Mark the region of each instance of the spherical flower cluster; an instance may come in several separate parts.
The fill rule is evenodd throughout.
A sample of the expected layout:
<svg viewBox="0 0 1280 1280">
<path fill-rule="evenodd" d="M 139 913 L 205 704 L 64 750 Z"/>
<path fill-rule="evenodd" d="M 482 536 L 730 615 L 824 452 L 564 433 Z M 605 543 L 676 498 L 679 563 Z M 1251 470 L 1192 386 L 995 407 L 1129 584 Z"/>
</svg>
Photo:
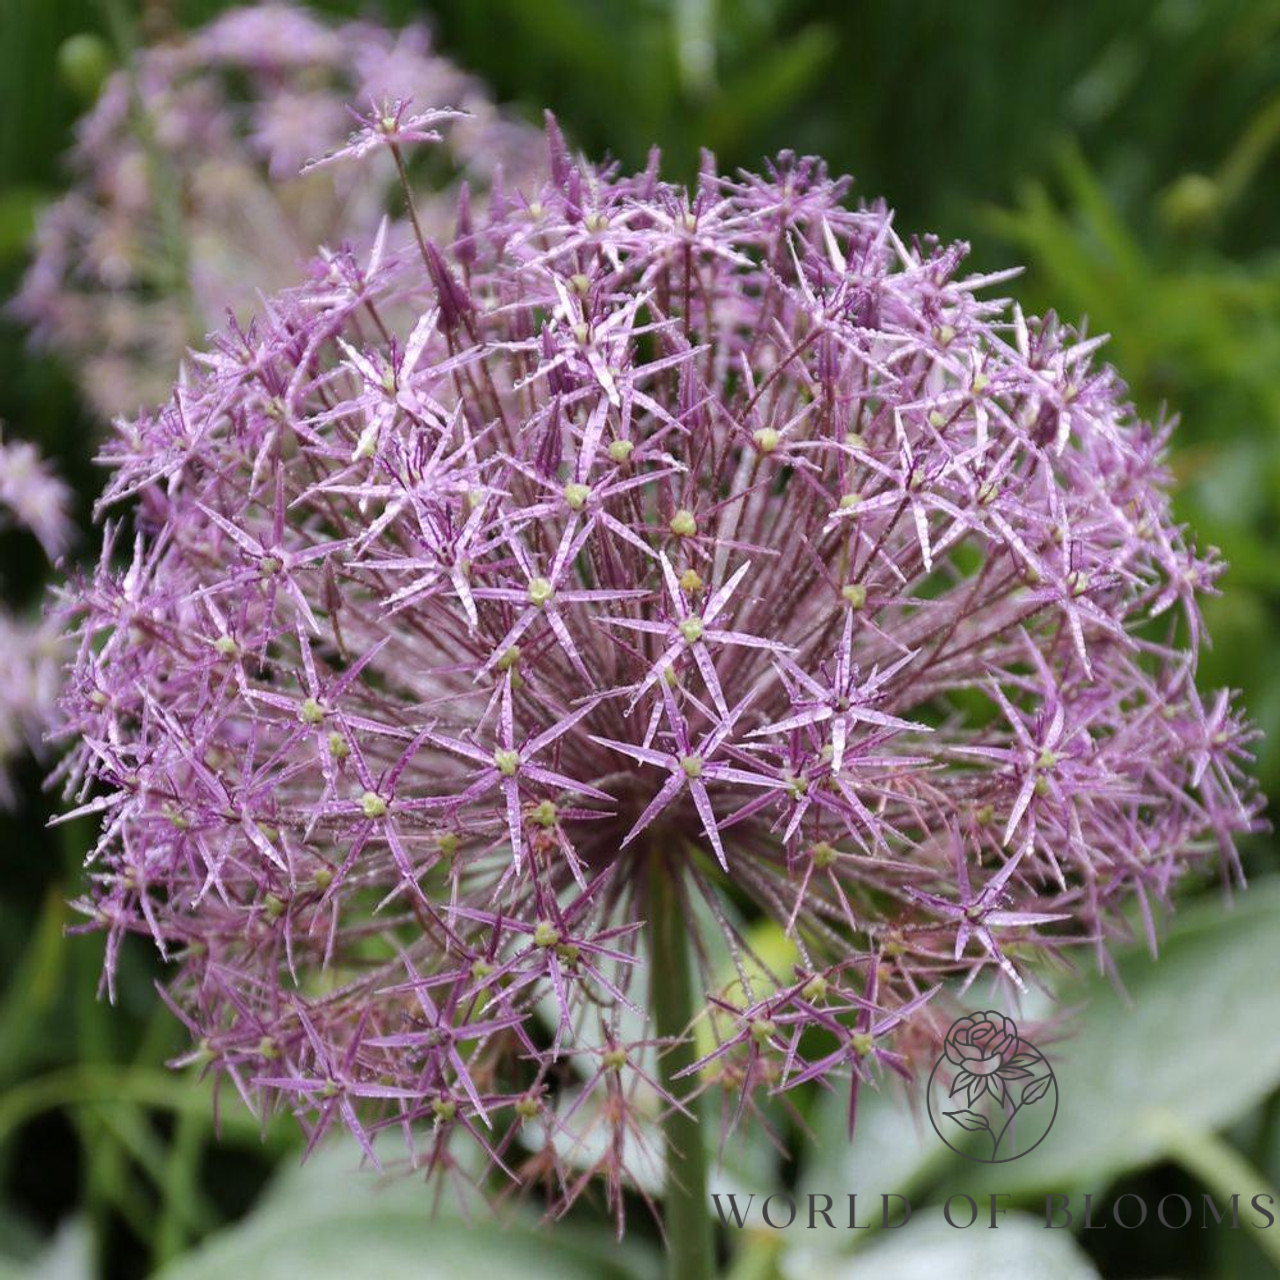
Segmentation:
<svg viewBox="0 0 1280 1280">
<path fill-rule="evenodd" d="M 132 71 L 116 73 L 79 129 L 70 191 L 46 211 L 37 229 L 34 259 L 13 308 L 40 340 L 62 354 L 101 414 L 130 413 L 165 398 L 187 346 L 224 322 L 228 307 L 243 315 L 259 294 L 296 282 L 320 243 L 370 242 L 388 206 L 395 174 L 387 156 L 373 171 L 299 173 L 304 164 L 339 145 L 353 127 L 347 103 L 366 108 L 390 95 L 411 96 L 420 108 L 446 105 L 466 110 L 434 168 L 415 177 L 427 193 L 460 177 L 486 190 L 501 170 L 517 181 L 529 178 L 538 135 L 499 113 L 477 82 L 433 51 L 428 34 L 419 26 L 393 32 L 362 21 L 331 28 L 290 3 L 270 3 L 226 12 L 205 28 L 140 52 Z M 430 220 L 434 205 L 424 198 L 421 213 Z M 453 194 L 439 208 L 452 213 Z"/>
<path fill-rule="evenodd" d="M 148 935 L 173 968 L 168 998 L 195 1040 L 192 1056 L 258 1107 L 294 1110 L 313 1138 L 343 1123 L 375 1158 L 400 1134 L 415 1165 L 451 1168 L 454 1138 L 470 1137 L 503 1173 L 570 1200 L 598 1173 L 620 1207 L 655 1115 L 694 1110 L 694 1093 L 718 1095 L 731 1118 L 809 1081 L 859 1082 L 909 1068 L 909 1047 L 939 1027 L 939 983 L 987 975 L 1014 992 L 1051 952 L 1101 953 L 1136 899 L 1150 915 L 1186 871 L 1216 859 L 1238 872 L 1232 838 L 1255 825 L 1259 801 L 1240 771 L 1250 734 L 1221 694 L 1204 702 L 1195 687 L 1200 595 L 1219 572 L 1171 519 L 1161 456 L 1168 432 L 1137 419 L 1093 340 L 988 295 L 1005 276 L 962 277 L 965 246 L 901 236 L 884 206 L 852 207 L 819 162 L 784 155 L 762 176 L 718 177 L 709 161 L 694 191 L 574 161 L 551 126 L 549 182 L 408 253 L 326 259 L 310 284 L 270 299 L 251 328 L 227 330 L 166 408 L 122 432 L 104 505 L 133 503 L 109 528 L 101 567 L 69 594 L 82 639 L 69 695 L 68 787 L 103 821 L 84 910 L 108 938 L 108 983 L 122 937 Z M 762 918 L 787 933 L 794 967 L 771 966 L 748 937 Z M 685 942 L 694 953 L 692 1025 L 669 1014 Z"/>
</svg>

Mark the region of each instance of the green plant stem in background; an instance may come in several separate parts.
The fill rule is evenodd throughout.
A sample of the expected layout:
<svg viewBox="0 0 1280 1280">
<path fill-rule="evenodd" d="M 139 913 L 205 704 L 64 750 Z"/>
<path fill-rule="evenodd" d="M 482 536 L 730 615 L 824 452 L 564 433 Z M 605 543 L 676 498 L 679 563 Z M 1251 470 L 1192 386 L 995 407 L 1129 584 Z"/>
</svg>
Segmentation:
<svg viewBox="0 0 1280 1280">
<path fill-rule="evenodd" d="M 121 0 L 99 0 L 128 80 L 135 130 L 144 152 L 165 248 L 166 261 L 160 265 L 160 284 L 180 303 L 190 342 L 197 342 L 204 336 L 205 325 L 196 305 L 191 286 L 189 256 L 181 189 L 172 165 L 157 140 L 153 122 L 139 87 L 135 70 L 138 42 L 133 20 Z"/>
<path fill-rule="evenodd" d="M 694 1078 L 675 1078 L 696 1060 L 693 1040 L 684 1038 L 695 1013 L 692 961 L 676 870 L 657 851 L 651 855 L 650 892 L 647 931 L 651 959 L 649 1001 L 658 1038 L 675 1041 L 659 1056 L 659 1078 L 663 1088 L 686 1109 L 670 1108 L 663 1124 L 665 1167 L 664 1219 L 670 1280 L 709 1280 L 714 1274 L 712 1226 L 708 1208 L 707 1169 L 705 1151 Z"/>
<path fill-rule="evenodd" d="M 155 1068 L 89 1062 L 34 1076 L 0 1095 L 0 1145 L 25 1124 L 45 1113 L 66 1108 L 91 1108 L 126 1102 L 173 1113 L 204 1118 L 212 1128 L 212 1109 L 208 1090 L 190 1077 Z M 243 1108 L 234 1105 L 221 1111 L 219 1120 L 223 1133 L 235 1132 L 258 1141 L 261 1133 L 261 1123 Z"/>
<path fill-rule="evenodd" d="M 1261 1172 L 1252 1165 L 1234 1148 L 1210 1130 L 1190 1126 L 1172 1112 L 1159 1110 L 1146 1117 L 1145 1126 L 1160 1142 L 1166 1156 L 1200 1181 L 1213 1195 L 1217 1205 L 1230 1204 L 1232 1195 L 1238 1195 L 1245 1206 L 1256 1195 L 1269 1196 L 1273 1205 L 1280 1197 Z M 1280 1238 L 1269 1230 L 1251 1231 L 1251 1237 L 1280 1271 Z"/>
</svg>

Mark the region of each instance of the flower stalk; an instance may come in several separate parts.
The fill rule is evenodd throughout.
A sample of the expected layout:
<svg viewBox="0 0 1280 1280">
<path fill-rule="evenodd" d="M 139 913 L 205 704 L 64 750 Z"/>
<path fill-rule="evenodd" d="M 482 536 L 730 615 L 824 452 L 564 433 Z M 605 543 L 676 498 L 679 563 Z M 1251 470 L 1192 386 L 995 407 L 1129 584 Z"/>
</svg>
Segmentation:
<svg viewBox="0 0 1280 1280">
<path fill-rule="evenodd" d="M 657 850 L 651 856 L 648 940 L 651 957 L 649 1001 L 658 1040 L 672 1042 L 659 1053 L 659 1077 L 662 1088 L 681 1105 L 669 1107 L 663 1122 L 663 1144 L 665 1164 L 665 1229 L 670 1280 L 706 1280 L 714 1274 L 712 1226 L 707 1207 L 707 1164 L 696 1093 L 696 1077 L 681 1076 L 695 1061 L 696 1049 L 687 1032 L 699 1006 L 694 992 L 686 913 L 677 869 Z"/>
</svg>

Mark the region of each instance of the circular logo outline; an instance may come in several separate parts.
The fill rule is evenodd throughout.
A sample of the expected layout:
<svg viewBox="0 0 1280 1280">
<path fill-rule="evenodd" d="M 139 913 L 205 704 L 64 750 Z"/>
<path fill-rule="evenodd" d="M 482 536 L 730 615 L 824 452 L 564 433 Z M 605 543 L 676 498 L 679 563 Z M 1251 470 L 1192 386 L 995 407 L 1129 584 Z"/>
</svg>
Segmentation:
<svg viewBox="0 0 1280 1280">
<path fill-rule="evenodd" d="M 948 1030 L 944 1042 L 944 1050 L 933 1066 L 926 1088 L 926 1109 L 932 1127 L 939 1138 L 950 1150 L 976 1163 L 989 1164 L 1009 1163 L 1028 1154 L 1042 1144 L 1056 1121 L 1059 1104 L 1059 1090 L 1056 1074 L 1046 1055 L 1022 1036 L 1013 1020 L 992 1010 L 966 1014 L 954 1022 Z M 988 1130 L 993 1140 L 993 1153 L 991 1157 L 984 1157 L 955 1144 L 946 1137 L 934 1112 L 934 1087 L 940 1068 L 946 1063 L 953 1063 L 946 1049 L 963 1033 L 983 1024 L 1002 1027 L 1004 1036 L 1011 1036 L 1017 1052 L 1009 1060 L 1029 1053 L 1046 1068 L 1047 1076 L 1034 1077 L 1021 1087 L 1025 1090 L 1040 1079 L 1048 1079 L 1052 1088 L 1053 1108 L 1047 1124 L 1035 1143 L 1014 1155 L 999 1157 L 997 1153 L 1005 1131 L 1023 1105 L 1033 1105 L 1049 1091 L 1048 1086 L 1029 1103 L 1018 1102 L 998 1136 L 983 1116 L 981 1125 L 971 1125 L 958 1121 L 964 1131 Z M 1002 1086 L 1007 1084 L 1009 1066 L 1005 1063 L 1001 1052 L 1001 1065 L 988 1074 L 1000 1076 Z M 954 1112 L 943 1112 L 943 1116 L 953 1116 Z"/>
</svg>

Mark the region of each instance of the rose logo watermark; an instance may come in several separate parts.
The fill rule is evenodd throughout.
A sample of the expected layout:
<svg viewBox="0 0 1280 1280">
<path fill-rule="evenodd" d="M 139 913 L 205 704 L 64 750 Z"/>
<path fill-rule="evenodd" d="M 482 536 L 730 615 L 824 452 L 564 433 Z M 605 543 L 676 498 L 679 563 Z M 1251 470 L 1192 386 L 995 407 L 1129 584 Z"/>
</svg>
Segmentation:
<svg viewBox="0 0 1280 1280">
<path fill-rule="evenodd" d="M 985 1163 L 1003 1163 L 1022 1157 L 1041 1143 L 1051 1128 L 1058 1111 L 1057 1080 L 1045 1056 L 1020 1035 L 1014 1020 L 994 1011 L 976 1012 L 956 1021 L 947 1032 L 944 1050 L 928 1079 L 927 1104 L 932 1126 L 946 1145 L 966 1157 Z M 966 1140 L 966 1134 L 986 1131 L 987 1139 Z"/>
</svg>

